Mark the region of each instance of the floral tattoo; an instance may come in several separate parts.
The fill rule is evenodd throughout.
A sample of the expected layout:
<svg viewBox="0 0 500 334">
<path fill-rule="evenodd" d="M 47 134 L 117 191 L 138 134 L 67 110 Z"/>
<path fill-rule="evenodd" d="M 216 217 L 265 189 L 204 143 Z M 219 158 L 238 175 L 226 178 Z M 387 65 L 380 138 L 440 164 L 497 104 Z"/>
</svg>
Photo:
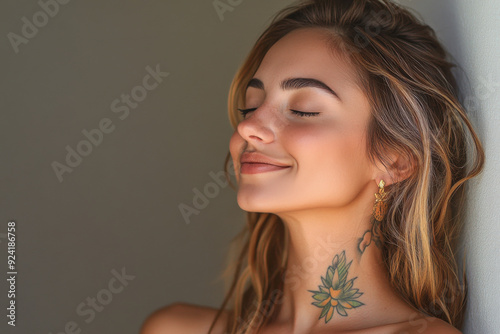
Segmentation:
<svg viewBox="0 0 500 334">
<path fill-rule="evenodd" d="M 313 294 L 313 298 L 317 301 L 311 303 L 322 309 L 319 319 L 325 317 L 325 323 L 329 322 L 336 311 L 341 316 L 346 316 L 348 315 L 346 310 L 359 307 L 365 304 L 357 300 L 363 293 L 357 291 L 359 289 L 352 289 L 354 281 L 357 277 L 347 280 L 348 271 L 352 261 L 346 264 L 345 250 L 339 255 L 335 255 L 331 266 L 327 268 L 326 278 L 321 277 L 323 285 L 319 285 L 319 291 L 307 290 Z"/>
</svg>

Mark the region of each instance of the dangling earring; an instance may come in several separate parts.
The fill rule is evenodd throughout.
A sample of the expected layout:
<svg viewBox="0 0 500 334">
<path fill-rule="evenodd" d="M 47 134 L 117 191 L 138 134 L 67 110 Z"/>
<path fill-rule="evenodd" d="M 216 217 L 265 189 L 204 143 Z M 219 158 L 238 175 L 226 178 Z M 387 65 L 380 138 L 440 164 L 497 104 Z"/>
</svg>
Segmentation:
<svg viewBox="0 0 500 334">
<path fill-rule="evenodd" d="M 382 221 L 387 211 L 388 206 L 386 201 L 387 197 L 387 192 L 386 194 L 384 190 L 385 182 L 381 179 L 378 185 L 379 189 L 378 193 L 375 193 L 375 199 L 376 197 L 375 203 L 373 209 L 373 214 L 376 220 L 378 221 Z"/>
</svg>

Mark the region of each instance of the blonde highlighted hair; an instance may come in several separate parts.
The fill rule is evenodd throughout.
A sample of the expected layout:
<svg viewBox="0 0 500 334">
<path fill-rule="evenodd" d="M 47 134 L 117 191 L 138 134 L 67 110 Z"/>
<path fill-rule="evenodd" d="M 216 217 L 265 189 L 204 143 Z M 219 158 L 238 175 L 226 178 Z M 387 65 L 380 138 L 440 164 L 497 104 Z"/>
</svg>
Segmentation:
<svg viewBox="0 0 500 334">
<path fill-rule="evenodd" d="M 355 66 L 359 73 L 359 81 L 370 102 L 372 115 L 368 129 L 367 152 L 374 163 L 376 158 L 386 167 L 391 164 L 387 152 L 397 152 L 406 156 L 413 166 L 411 176 L 390 186 L 388 211 L 381 225 L 384 241 L 382 248 L 391 284 L 409 304 L 426 314 L 440 318 L 459 328 L 462 324 L 466 297 L 465 272 L 461 276 L 457 260 L 457 240 L 463 220 L 464 183 L 482 171 L 485 158 L 482 146 L 460 101 L 451 63 L 445 50 L 437 39 L 433 29 L 423 23 L 407 10 L 388 0 L 309 0 L 293 5 L 278 12 L 267 29 L 260 36 L 232 82 L 228 98 L 229 118 L 234 130 L 241 119 L 237 109 L 244 107 L 246 87 L 268 50 L 287 33 L 300 28 L 321 28 L 329 33 L 332 50 L 340 53 Z M 210 328 L 209 334 L 224 310 L 231 305 L 226 330 L 232 334 L 257 331 L 277 315 L 280 307 L 279 299 L 283 286 L 283 273 L 286 268 L 288 249 L 288 233 L 281 219 L 272 213 L 248 213 L 245 228 L 235 240 L 239 254 L 227 270 L 233 274 L 226 296 Z M 228 166 L 231 157 L 228 152 L 225 163 L 226 175 L 229 181 Z"/>
</svg>

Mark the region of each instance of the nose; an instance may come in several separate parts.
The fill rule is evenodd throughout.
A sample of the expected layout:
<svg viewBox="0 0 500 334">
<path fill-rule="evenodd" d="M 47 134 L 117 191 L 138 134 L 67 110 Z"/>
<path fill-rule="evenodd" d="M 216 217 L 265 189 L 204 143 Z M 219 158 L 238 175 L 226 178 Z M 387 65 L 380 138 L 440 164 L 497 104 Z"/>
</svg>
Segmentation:
<svg viewBox="0 0 500 334">
<path fill-rule="evenodd" d="M 275 133 L 272 126 L 272 116 L 269 111 L 265 109 L 261 106 L 254 111 L 244 119 L 238 124 L 237 129 L 238 133 L 248 142 L 254 142 L 269 143 L 273 141 L 275 137 Z"/>
</svg>

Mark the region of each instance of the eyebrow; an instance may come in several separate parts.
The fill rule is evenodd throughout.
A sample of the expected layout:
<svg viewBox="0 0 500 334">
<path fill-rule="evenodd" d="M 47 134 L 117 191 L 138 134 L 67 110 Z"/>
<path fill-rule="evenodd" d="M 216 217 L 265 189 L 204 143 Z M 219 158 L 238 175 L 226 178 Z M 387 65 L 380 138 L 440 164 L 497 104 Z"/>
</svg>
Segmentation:
<svg viewBox="0 0 500 334">
<path fill-rule="evenodd" d="M 331 89 L 328 85 L 319 80 L 311 78 L 290 78 L 285 80 L 280 83 L 281 89 L 286 90 L 290 90 L 303 88 L 307 87 L 318 88 L 323 90 L 333 95 L 338 99 L 340 99 L 337 93 Z M 264 85 L 261 80 L 256 78 L 252 78 L 248 83 L 246 88 L 253 87 L 259 89 L 264 90 Z"/>
</svg>

